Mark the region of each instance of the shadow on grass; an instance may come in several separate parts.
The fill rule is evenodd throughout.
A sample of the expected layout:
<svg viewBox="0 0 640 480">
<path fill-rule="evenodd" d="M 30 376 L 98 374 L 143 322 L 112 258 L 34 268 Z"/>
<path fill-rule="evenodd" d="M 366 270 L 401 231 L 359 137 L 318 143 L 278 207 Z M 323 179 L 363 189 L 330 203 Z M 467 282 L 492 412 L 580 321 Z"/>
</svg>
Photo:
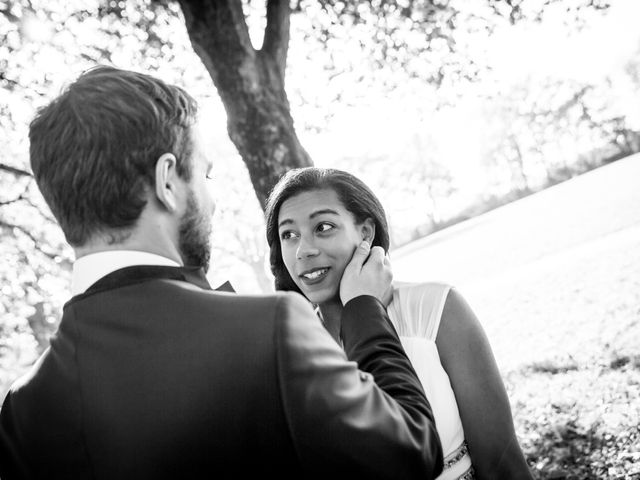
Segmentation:
<svg viewBox="0 0 640 480">
<path fill-rule="evenodd" d="M 558 425 L 539 431 L 541 437 L 526 449 L 525 455 L 537 480 L 640 480 L 640 470 L 639 459 L 635 448 L 640 438 L 640 428 L 621 435 L 603 434 L 598 423 L 586 429 L 580 428 L 575 420 L 570 420 L 564 424 Z"/>
<path fill-rule="evenodd" d="M 522 373 L 541 373 L 554 375 L 559 374 L 566 373 L 570 371 L 576 371 L 579 367 L 573 359 L 569 359 L 564 361 L 556 360 L 545 360 L 533 363 L 525 367 L 524 368 Z"/>
<path fill-rule="evenodd" d="M 628 365 L 636 369 L 640 369 L 640 355 L 619 355 L 617 353 L 611 361 L 609 366 L 613 370 L 623 369 L 622 368 Z"/>
<path fill-rule="evenodd" d="M 622 425 L 616 426 L 602 417 L 584 416 L 589 413 L 576 402 L 555 401 L 524 420 L 523 450 L 536 480 L 640 480 L 640 423 L 633 420 Z M 568 360 L 547 360 L 527 365 L 519 373 L 525 376 L 531 373 L 537 373 L 550 378 L 589 368 L 585 365 L 578 366 L 570 357 Z M 640 355 L 635 354 L 627 355 L 615 352 L 606 364 L 600 364 L 600 368 L 608 372 L 640 369 Z M 628 402 L 637 390 L 632 389 L 619 391 L 606 382 L 611 382 L 600 372 L 598 385 L 605 390 L 617 395 L 627 395 Z M 592 388 L 596 385 L 576 385 L 576 388 Z M 620 378 L 618 373 L 612 378 Z"/>
<path fill-rule="evenodd" d="M 607 444 L 612 440 L 602 436 L 598 431 L 598 425 L 593 425 L 588 429 L 580 429 L 574 420 L 570 420 L 563 424 L 549 425 L 545 430 L 538 430 L 539 436 L 538 440 L 529 445 L 525 454 L 529 463 L 538 479 L 559 480 L 568 480 L 601 479 L 606 478 L 607 466 L 605 462 L 600 460 Z"/>
</svg>

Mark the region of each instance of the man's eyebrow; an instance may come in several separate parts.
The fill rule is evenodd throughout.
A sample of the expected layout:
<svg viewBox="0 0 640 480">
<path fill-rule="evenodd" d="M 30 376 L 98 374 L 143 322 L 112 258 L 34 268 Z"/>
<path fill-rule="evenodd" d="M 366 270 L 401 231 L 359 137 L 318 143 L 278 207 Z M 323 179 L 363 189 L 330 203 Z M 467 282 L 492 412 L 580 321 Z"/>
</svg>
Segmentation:
<svg viewBox="0 0 640 480">
<path fill-rule="evenodd" d="M 309 218 L 312 219 L 317 216 L 324 214 L 329 214 L 338 215 L 340 214 L 336 211 L 332 209 L 321 209 L 313 212 L 309 215 Z M 294 223 L 292 219 L 285 219 L 281 221 L 280 221 L 278 225 L 278 227 L 283 227 L 281 226 L 286 225 Z"/>
</svg>

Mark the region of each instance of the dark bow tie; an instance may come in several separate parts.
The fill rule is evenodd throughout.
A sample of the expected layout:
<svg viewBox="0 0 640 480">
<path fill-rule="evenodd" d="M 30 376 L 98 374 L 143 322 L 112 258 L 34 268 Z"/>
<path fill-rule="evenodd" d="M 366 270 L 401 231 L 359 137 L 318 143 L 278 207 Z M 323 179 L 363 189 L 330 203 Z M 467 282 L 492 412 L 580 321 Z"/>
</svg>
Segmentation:
<svg viewBox="0 0 640 480">
<path fill-rule="evenodd" d="M 229 281 L 226 281 L 214 290 L 224 292 L 230 292 L 235 293 L 235 290 L 232 285 Z"/>
<path fill-rule="evenodd" d="M 203 269 L 198 267 L 185 266 L 180 268 L 182 270 L 186 280 L 187 281 L 201 287 L 201 288 L 210 290 L 212 289 L 210 285 Z M 215 289 L 215 291 L 236 292 L 229 281 L 225 281 L 225 282 Z"/>
</svg>

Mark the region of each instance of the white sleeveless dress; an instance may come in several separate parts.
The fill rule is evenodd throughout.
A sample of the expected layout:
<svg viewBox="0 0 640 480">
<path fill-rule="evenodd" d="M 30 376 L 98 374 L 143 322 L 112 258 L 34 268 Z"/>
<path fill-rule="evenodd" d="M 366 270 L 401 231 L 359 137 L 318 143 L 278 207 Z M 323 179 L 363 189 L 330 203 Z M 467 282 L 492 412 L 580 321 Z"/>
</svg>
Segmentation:
<svg viewBox="0 0 640 480">
<path fill-rule="evenodd" d="M 447 296 L 451 287 L 445 284 L 433 283 L 394 284 L 392 300 L 387 309 L 392 323 L 396 329 L 402 344 L 422 384 L 433 411 L 437 430 L 441 441 L 444 457 L 444 470 L 436 480 L 470 480 L 475 478 L 467 446 L 456 400 L 447 374 L 442 366 L 435 341 Z"/>
</svg>

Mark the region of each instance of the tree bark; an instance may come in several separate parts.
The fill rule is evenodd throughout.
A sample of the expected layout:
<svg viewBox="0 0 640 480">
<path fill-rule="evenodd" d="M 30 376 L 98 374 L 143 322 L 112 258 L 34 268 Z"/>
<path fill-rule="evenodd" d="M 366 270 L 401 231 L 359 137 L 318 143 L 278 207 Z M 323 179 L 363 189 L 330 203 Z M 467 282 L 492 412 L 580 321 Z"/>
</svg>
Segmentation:
<svg viewBox="0 0 640 480">
<path fill-rule="evenodd" d="M 195 51 L 202 60 L 216 87 L 226 110 L 228 133 L 247 167 L 255 191 L 263 210 L 270 191 L 282 174 L 293 168 L 311 166 L 312 161 L 297 138 L 284 85 L 284 81 L 289 37 L 290 6 L 288 0 L 269 0 L 267 4 L 267 24 L 262 48 L 258 51 L 252 46 L 240 0 L 179 0 L 185 19 L 186 27 Z"/>
</svg>

